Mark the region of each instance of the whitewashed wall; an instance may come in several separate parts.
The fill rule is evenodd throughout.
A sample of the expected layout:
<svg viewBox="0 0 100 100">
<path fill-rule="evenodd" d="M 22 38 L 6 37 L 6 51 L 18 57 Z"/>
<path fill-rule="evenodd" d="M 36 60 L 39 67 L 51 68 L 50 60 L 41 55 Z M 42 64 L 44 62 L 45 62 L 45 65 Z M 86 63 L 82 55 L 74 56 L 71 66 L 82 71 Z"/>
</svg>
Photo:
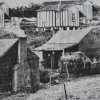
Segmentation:
<svg viewBox="0 0 100 100">
<path fill-rule="evenodd" d="M 55 13 L 56 15 L 55 11 L 41 11 L 37 13 L 37 19 L 38 17 L 37 24 L 38 22 L 38 27 L 52 27 L 56 26 L 56 22 L 55 24 L 56 20 L 55 22 L 55 15 L 56 17 Z"/>
<path fill-rule="evenodd" d="M 85 2 L 83 6 L 84 6 L 84 11 L 83 11 L 87 18 L 88 19 L 90 20 L 93 19 L 93 6 L 92 8 L 93 5 L 88 1 L 86 2 Z"/>
<path fill-rule="evenodd" d="M 56 20 L 55 18 L 56 22 L 56 26 L 60 26 L 60 16 L 61 18 L 60 14 L 62 14 L 58 11 L 57 13 L 56 11 Z"/>
<path fill-rule="evenodd" d="M 0 8 L 0 28 L 4 28 L 4 13 Z"/>
<path fill-rule="evenodd" d="M 79 10 L 75 7 L 74 6 L 70 7 L 67 11 L 66 9 L 66 14 L 64 15 L 67 15 L 63 17 L 66 18 L 66 22 L 65 22 L 67 26 L 74 26 L 78 27 L 79 25 Z M 73 22 L 73 13 L 74 15 L 75 20 Z M 63 19 L 63 21 L 64 21 L 64 20 Z"/>
<path fill-rule="evenodd" d="M 83 5 L 75 5 L 87 18 L 89 20 L 93 19 L 93 6 L 92 8 L 93 4 L 87 0 Z"/>
<path fill-rule="evenodd" d="M 73 26 L 74 26 L 78 27 L 79 25 L 79 10 L 75 7 L 73 6 L 68 9 L 60 11 L 39 11 L 37 15 L 38 15 L 37 18 L 38 18 L 37 23 L 38 23 L 38 27 L 65 27 L 70 26 L 68 27 Z M 75 14 L 75 21 L 72 20 L 73 15 L 72 17 L 72 15 Z"/>
</svg>

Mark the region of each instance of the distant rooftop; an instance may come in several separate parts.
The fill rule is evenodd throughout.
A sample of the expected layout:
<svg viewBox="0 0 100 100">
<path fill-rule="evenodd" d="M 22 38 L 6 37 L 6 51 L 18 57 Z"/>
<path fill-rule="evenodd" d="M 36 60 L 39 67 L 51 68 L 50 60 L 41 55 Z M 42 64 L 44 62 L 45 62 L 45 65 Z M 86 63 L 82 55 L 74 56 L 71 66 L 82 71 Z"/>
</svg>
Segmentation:
<svg viewBox="0 0 100 100">
<path fill-rule="evenodd" d="M 82 4 L 86 2 L 88 0 L 70 0 L 68 1 L 62 1 L 61 0 L 61 4 Z M 45 2 L 42 4 L 47 5 L 58 5 L 60 2 L 60 1 L 51 1 L 49 2 Z"/>
<path fill-rule="evenodd" d="M 56 11 L 68 8 L 72 5 L 81 5 L 87 1 L 89 0 L 70 0 L 68 1 L 54 1 L 44 2 L 42 7 L 38 10 L 36 11 Z M 91 3 L 92 3 L 92 2 L 91 1 Z"/>
<path fill-rule="evenodd" d="M 67 9 L 73 6 L 72 5 L 72 4 L 68 5 L 60 5 L 62 6 L 54 5 L 47 5 L 43 7 L 42 7 L 37 11 L 57 11 Z"/>
</svg>

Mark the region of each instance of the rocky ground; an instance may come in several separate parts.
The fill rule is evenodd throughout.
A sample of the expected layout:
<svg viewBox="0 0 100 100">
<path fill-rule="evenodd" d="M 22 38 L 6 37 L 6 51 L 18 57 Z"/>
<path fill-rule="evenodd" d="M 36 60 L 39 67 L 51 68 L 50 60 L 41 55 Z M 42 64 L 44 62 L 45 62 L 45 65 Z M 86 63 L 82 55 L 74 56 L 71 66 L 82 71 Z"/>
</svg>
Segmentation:
<svg viewBox="0 0 100 100">
<path fill-rule="evenodd" d="M 97 76 L 87 77 L 81 78 L 74 80 L 69 81 L 71 82 L 65 82 L 66 86 L 67 93 L 68 97 L 68 100 L 100 100 L 100 75 L 95 75 Z M 64 99 L 65 95 L 64 93 L 64 89 L 63 82 L 62 84 L 51 86 L 50 86 L 46 89 L 42 89 L 35 93 L 36 94 L 31 94 L 21 93 L 11 96 L 10 96 L 6 98 L 1 100 L 66 100 Z"/>
</svg>

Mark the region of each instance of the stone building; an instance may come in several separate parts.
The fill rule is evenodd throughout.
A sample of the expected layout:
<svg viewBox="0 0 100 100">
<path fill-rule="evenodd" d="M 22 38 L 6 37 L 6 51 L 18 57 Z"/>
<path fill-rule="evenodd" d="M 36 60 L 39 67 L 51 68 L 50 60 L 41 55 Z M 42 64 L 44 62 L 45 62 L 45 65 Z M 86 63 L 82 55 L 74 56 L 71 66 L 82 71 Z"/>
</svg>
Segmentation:
<svg viewBox="0 0 100 100">
<path fill-rule="evenodd" d="M 5 37 L 12 34 L 13 35 L 14 35 L 13 39 L 0 39 L 0 53 L 3 55 L 0 58 L 0 65 L 1 70 L 0 77 L 1 75 L 0 82 L 0 91 L 15 91 L 13 92 L 23 91 L 36 92 L 34 91 L 38 90 L 39 84 L 39 62 L 38 64 L 39 59 L 37 55 L 36 55 L 32 52 L 31 51 L 28 47 L 26 41 L 27 43 L 27 38 L 23 31 L 18 29 L 15 30 L 11 32 L 11 29 L 9 34 L 4 34 L 3 37 Z M 29 58 L 30 56 L 31 58 L 31 59 Z M 34 73 L 35 72 L 37 73 Z"/>
</svg>

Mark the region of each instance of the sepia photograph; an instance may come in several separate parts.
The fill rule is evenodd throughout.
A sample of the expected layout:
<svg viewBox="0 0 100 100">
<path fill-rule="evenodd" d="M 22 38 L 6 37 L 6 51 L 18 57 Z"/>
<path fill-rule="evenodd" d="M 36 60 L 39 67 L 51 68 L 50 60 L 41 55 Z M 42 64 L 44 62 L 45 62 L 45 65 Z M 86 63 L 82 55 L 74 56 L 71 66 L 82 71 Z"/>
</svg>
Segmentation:
<svg viewBox="0 0 100 100">
<path fill-rule="evenodd" d="M 100 100 L 100 0 L 0 0 L 0 100 Z"/>
</svg>

